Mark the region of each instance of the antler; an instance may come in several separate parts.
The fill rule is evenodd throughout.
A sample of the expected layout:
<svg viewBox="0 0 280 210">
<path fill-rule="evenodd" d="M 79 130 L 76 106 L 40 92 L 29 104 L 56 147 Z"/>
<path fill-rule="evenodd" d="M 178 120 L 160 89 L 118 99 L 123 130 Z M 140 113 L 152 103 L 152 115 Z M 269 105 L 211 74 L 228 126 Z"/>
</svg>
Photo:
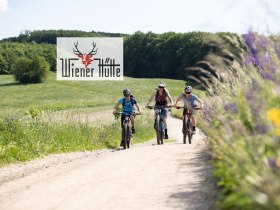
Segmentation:
<svg viewBox="0 0 280 210">
<path fill-rule="evenodd" d="M 78 49 L 78 40 L 76 44 L 74 42 L 74 45 L 76 49 L 76 51 L 73 47 L 73 51 L 75 55 L 82 55 L 82 54 Z"/>
<path fill-rule="evenodd" d="M 95 44 L 93 40 L 93 44 L 92 42 L 93 46 L 93 49 L 87 54 L 90 55 L 95 55 L 97 53 L 98 47 L 95 51 L 96 43 Z"/>
</svg>

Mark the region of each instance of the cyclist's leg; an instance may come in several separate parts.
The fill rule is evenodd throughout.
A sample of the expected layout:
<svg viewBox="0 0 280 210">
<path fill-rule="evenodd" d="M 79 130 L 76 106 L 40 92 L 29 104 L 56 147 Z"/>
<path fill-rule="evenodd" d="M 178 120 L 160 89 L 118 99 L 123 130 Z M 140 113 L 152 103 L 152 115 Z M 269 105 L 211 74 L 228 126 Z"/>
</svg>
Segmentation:
<svg viewBox="0 0 280 210">
<path fill-rule="evenodd" d="M 130 115 L 130 118 L 132 127 L 134 127 L 135 119 L 134 115 Z"/>
<path fill-rule="evenodd" d="M 196 131 L 196 125 L 197 121 L 196 120 L 196 116 L 197 110 L 196 109 L 192 109 L 192 117 L 191 115 L 192 119 L 192 123 L 193 131 Z"/>
<path fill-rule="evenodd" d="M 167 118 L 167 114 L 168 112 L 167 108 L 166 108 L 162 109 L 162 111 L 163 117 L 165 129 L 165 139 L 168 139 L 169 138 L 168 135 Z"/>
<path fill-rule="evenodd" d="M 163 109 L 162 110 L 163 117 L 165 129 L 167 129 L 167 114 L 168 110 L 165 108 Z"/>
<path fill-rule="evenodd" d="M 132 126 L 131 130 L 133 134 L 136 132 L 135 127 L 134 129 L 135 120 L 135 116 L 131 114 L 130 116 L 131 126 Z"/>
<path fill-rule="evenodd" d="M 157 113 L 156 115 L 157 111 L 157 107 L 155 105 L 154 110 L 154 129 L 156 129 L 156 124 L 157 122 L 156 123 L 157 119 Z"/>
</svg>

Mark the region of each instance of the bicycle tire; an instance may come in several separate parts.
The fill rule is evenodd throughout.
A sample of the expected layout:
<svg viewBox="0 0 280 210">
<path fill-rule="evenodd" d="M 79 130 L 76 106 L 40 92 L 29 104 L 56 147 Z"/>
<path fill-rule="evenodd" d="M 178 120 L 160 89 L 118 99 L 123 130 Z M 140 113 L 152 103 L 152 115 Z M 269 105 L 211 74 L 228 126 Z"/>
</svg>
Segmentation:
<svg viewBox="0 0 280 210">
<path fill-rule="evenodd" d="M 157 116 L 157 120 L 156 124 L 157 128 L 156 126 L 157 136 L 157 144 L 160 145 L 161 139 L 161 132 L 160 119 L 158 115 Z"/>
<path fill-rule="evenodd" d="M 127 136 L 128 133 L 128 129 L 127 128 L 128 126 L 126 122 L 124 125 L 124 136 L 123 149 L 126 149 L 127 147 L 127 142 L 128 134 Z"/>
<path fill-rule="evenodd" d="M 130 148 L 130 144 L 131 140 L 130 142 L 131 138 L 131 131 L 129 126 L 128 125 L 127 134 L 128 138 L 127 139 L 127 148 Z"/>
<path fill-rule="evenodd" d="M 160 122 L 161 126 L 161 134 L 160 141 L 162 145 L 163 143 L 164 136 L 164 132 L 163 125 L 164 127 L 163 123 L 163 119 L 159 120 L 162 122 Z"/>
<path fill-rule="evenodd" d="M 188 137 L 188 141 L 190 145 L 192 142 L 192 129 L 190 123 L 188 123 L 187 126 L 187 131 L 188 135 L 187 133 Z"/>
<path fill-rule="evenodd" d="M 184 115 L 183 118 L 183 144 L 186 144 L 187 133 L 186 130 L 186 119 Z"/>
</svg>

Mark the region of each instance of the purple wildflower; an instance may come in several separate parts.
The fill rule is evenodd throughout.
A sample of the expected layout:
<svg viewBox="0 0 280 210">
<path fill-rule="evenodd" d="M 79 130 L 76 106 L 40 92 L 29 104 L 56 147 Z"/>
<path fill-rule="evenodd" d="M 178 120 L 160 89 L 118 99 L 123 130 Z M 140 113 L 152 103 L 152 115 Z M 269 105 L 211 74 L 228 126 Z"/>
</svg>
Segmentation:
<svg viewBox="0 0 280 210">
<path fill-rule="evenodd" d="M 259 65 L 259 58 L 258 53 L 254 46 L 254 33 L 251 31 L 250 30 L 247 34 L 243 35 L 243 38 L 251 53 L 252 57 L 251 59 L 253 64 L 257 66 Z"/>
<path fill-rule="evenodd" d="M 274 81 L 275 79 L 275 75 L 270 72 L 265 72 L 264 70 L 260 69 L 259 68 L 259 72 L 262 77 L 263 78 L 267 80 L 269 80 Z"/>
<path fill-rule="evenodd" d="M 266 37 L 265 36 L 261 36 L 258 42 L 259 46 L 262 50 L 266 50 L 266 46 L 268 43 L 268 41 Z"/>
<path fill-rule="evenodd" d="M 236 112 L 237 114 L 238 110 L 236 104 L 233 102 L 229 103 L 225 103 L 224 106 L 224 110 L 226 111 L 230 111 L 230 112 L 235 114 Z"/>
<path fill-rule="evenodd" d="M 278 59 L 280 59 L 280 46 L 278 44 L 274 43 L 274 48 L 277 55 Z"/>
<path fill-rule="evenodd" d="M 255 127 L 255 129 L 256 133 L 260 134 L 264 134 L 268 132 L 268 127 L 265 125 L 257 124 Z"/>
</svg>

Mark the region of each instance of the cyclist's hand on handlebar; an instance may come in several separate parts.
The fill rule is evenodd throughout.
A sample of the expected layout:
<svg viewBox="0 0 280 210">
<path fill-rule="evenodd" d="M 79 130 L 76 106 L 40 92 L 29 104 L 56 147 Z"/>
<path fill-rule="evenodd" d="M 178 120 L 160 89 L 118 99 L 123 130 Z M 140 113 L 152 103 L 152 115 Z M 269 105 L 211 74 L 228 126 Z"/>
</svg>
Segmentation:
<svg viewBox="0 0 280 210">
<path fill-rule="evenodd" d="M 139 110 L 138 115 L 141 115 L 143 113 L 140 111 Z"/>
</svg>

